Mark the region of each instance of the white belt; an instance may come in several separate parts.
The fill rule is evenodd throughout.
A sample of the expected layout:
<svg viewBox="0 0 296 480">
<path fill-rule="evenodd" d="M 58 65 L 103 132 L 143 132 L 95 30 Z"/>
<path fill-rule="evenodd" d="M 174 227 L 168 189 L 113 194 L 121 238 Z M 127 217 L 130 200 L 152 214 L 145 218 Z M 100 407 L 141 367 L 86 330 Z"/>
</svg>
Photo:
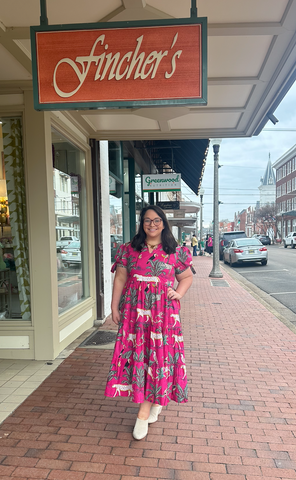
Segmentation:
<svg viewBox="0 0 296 480">
<path fill-rule="evenodd" d="M 138 274 L 134 274 L 134 277 L 136 277 L 137 281 L 141 281 L 150 282 L 158 283 L 160 281 L 159 277 L 153 276 L 154 277 L 148 276 L 143 276 Z"/>
</svg>

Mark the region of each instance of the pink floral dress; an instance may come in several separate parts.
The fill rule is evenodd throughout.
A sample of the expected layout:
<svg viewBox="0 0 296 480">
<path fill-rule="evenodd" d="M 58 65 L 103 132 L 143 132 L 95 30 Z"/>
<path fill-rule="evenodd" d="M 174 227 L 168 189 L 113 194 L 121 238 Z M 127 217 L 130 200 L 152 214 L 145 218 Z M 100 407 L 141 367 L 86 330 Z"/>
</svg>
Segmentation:
<svg viewBox="0 0 296 480">
<path fill-rule="evenodd" d="M 167 296 L 168 287 L 173 287 L 175 279 L 175 274 L 180 274 L 192 265 L 192 260 L 190 252 L 187 247 L 176 247 L 176 254 L 166 254 L 160 244 L 151 254 L 145 244 L 141 252 L 134 250 L 130 244 L 124 244 L 118 249 L 112 269 L 113 273 L 117 266 L 126 268 L 128 274 L 127 281 L 123 290 L 119 306 L 121 318 L 105 392 L 107 397 L 126 396 L 131 396 L 132 402 L 141 403 L 145 400 L 161 405 L 167 405 L 171 399 L 179 403 L 184 403 L 188 401 L 188 391 L 183 339 L 179 312 L 181 303 L 177 300 L 170 300 Z"/>
</svg>

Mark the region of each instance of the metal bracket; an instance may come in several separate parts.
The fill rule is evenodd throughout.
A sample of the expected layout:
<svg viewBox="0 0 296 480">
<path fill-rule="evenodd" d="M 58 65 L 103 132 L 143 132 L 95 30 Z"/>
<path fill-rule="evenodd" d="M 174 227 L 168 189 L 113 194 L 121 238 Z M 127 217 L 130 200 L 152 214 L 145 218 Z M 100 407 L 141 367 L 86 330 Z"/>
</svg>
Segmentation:
<svg viewBox="0 0 296 480">
<path fill-rule="evenodd" d="M 196 1 L 198 0 L 191 0 L 191 9 L 190 14 L 191 12 L 191 18 L 197 18 L 197 8 Z"/>
<path fill-rule="evenodd" d="M 40 25 L 44 26 L 47 25 L 48 25 L 47 10 L 46 4 L 46 0 L 40 0 L 40 14 L 41 12 L 40 21 Z"/>
</svg>

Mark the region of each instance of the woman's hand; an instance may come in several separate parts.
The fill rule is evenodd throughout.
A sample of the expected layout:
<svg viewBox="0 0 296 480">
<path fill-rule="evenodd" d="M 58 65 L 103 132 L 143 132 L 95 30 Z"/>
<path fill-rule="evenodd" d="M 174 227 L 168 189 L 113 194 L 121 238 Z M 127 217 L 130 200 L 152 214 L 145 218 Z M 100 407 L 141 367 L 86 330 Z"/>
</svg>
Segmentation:
<svg viewBox="0 0 296 480">
<path fill-rule="evenodd" d="M 117 325 L 119 324 L 120 320 L 120 313 L 118 309 L 117 307 L 117 309 L 113 309 L 112 312 L 112 321 Z"/>
<path fill-rule="evenodd" d="M 182 295 L 180 294 L 172 288 L 170 286 L 168 289 L 168 298 L 172 300 L 172 299 L 175 300 L 180 300 L 182 297 Z"/>
<path fill-rule="evenodd" d="M 117 266 L 114 280 L 111 306 L 112 316 L 112 321 L 117 325 L 119 324 L 120 320 L 119 306 L 121 297 L 122 295 L 123 289 L 127 279 L 127 269 L 123 267 Z"/>
</svg>

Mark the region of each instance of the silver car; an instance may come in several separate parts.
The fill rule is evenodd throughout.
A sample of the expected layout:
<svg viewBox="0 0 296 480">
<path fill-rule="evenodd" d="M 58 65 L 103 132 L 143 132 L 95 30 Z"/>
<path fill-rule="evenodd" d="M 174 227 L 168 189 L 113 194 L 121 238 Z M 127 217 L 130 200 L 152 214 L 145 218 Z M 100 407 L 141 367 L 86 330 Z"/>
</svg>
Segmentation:
<svg viewBox="0 0 296 480">
<path fill-rule="evenodd" d="M 229 246 L 224 249 L 223 255 L 224 263 L 229 263 L 232 267 L 235 263 L 254 262 L 261 262 L 262 266 L 267 264 L 268 256 L 267 248 L 256 238 L 242 238 L 240 239 L 232 240 L 229 245 Z"/>
<path fill-rule="evenodd" d="M 61 259 L 64 266 L 66 268 L 70 266 L 70 264 L 81 264 L 81 251 L 80 242 L 78 241 L 74 241 L 65 247 L 63 247 L 60 253 L 61 255 Z"/>
</svg>

